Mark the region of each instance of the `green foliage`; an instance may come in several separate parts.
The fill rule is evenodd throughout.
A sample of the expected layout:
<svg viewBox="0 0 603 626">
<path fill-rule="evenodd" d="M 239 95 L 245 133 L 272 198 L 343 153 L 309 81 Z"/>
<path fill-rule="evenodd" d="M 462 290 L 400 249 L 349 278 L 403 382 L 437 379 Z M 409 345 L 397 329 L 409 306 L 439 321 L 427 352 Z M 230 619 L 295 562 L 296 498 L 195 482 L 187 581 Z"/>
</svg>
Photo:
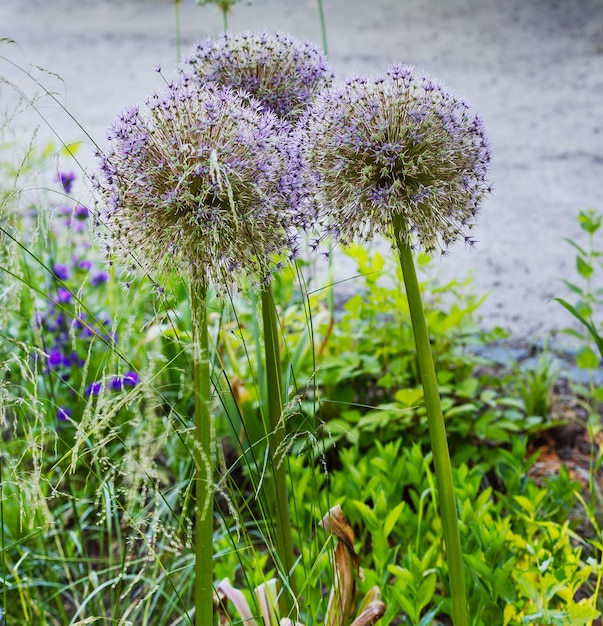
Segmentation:
<svg viewBox="0 0 603 626">
<path fill-rule="evenodd" d="M 582 284 L 565 280 L 563 282 L 577 298 L 573 304 L 562 298 L 555 298 L 579 323 L 582 328 L 582 332 L 574 329 L 566 329 L 566 333 L 580 340 L 580 347 L 577 356 L 577 365 L 584 369 L 596 369 L 603 360 L 603 322 L 596 322 L 595 317 L 598 307 L 603 304 L 603 287 L 597 285 L 595 278 L 600 278 L 596 271 L 603 267 L 603 249 L 599 249 L 595 242 L 595 236 L 599 231 L 603 223 L 603 216 L 592 209 L 580 211 L 578 218 L 580 226 L 587 238 L 587 245 L 583 246 L 571 239 L 565 239 L 576 250 L 576 271 L 582 280 Z"/>
<path fill-rule="evenodd" d="M 503 490 L 493 488 L 481 471 L 462 464 L 455 469 L 456 494 L 459 507 L 472 625 L 483 626 L 530 623 L 565 624 L 586 623 L 600 615 L 597 606 L 596 579 L 600 566 L 590 558 L 584 558 L 581 551 L 589 544 L 572 530 L 579 522 L 571 515 L 576 503 L 574 492 L 580 486 L 569 479 L 567 471 L 549 480 L 544 490 L 525 475 L 532 460 L 525 461 L 525 441 L 516 440 L 512 450 L 501 454 L 493 470 L 492 481 L 499 481 Z M 328 473 L 329 492 L 341 494 L 343 507 L 357 533 L 356 543 L 364 573 L 361 593 L 376 584 L 381 587 L 387 610 L 379 624 L 432 624 L 450 611 L 448 590 L 436 581 L 447 580 L 439 518 L 436 511 L 431 460 L 417 444 L 404 449 L 399 441 L 382 444 L 375 440 L 374 447 L 362 452 L 356 447 L 341 452 L 342 468 Z M 308 482 L 312 468 L 295 465 L 291 482 Z"/>
<path fill-rule="evenodd" d="M 551 356 L 545 352 L 536 359 L 533 367 L 519 369 L 516 373 L 516 388 L 523 402 L 527 416 L 538 416 L 544 418 L 550 417 L 553 392 L 554 386 L 559 374 L 559 367 Z"/>
<path fill-rule="evenodd" d="M 400 271 L 394 261 L 359 247 L 351 247 L 345 251 L 357 264 L 362 281 L 356 294 L 344 304 L 342 316 L 331 331 L 326 321 L 318 330 L 326 338 L 318 354 L 316 378 L 320 391 L 320 415 L 330 441 L 370 447 L 374 440 L 389 441 L 402 438 L 406 441 L 427 441 L 427 420 L 418 373 L 410 318 Z M 421 286 L 426 295 L 425 310 L 435 360 L 444 417 L 452 449 L 458 460 L 475 458 L 476 446 L 467 445 L 468 440 L 479 446 L 486 444 L 508 444 L 518 432 L 534 433 L 551 426 L 545 412 L 534 412 L 506 389 L 504 381 L 487 373 L 490 363 L 473 349 L 505 336 L 500 328 L 485 334 L 476 323 L 477 312 L 484 299 L 471 295 L 469 281 L 439 284 L 433 276 L 428 255 L 419 255 L 418 263 L 424 277 Z"/>
<path fill-rule="evenodd" d="M 1 196 L 3 220 L 0 361 L 0 501 L 1 606 L 11 626 L 104 622 L 155 626 L 192 623 L 192 520 L 195 496 L 190 479 L 193 469 L 190 315 L 185 284 L 176 280 L 163 295 L 153 294 L 144 279 L 123 289 L 124 278 L 111 271 L 105 283 L 93 287 L 89 270 L 73 268 L 67 279 L 58 279 L 52 268 L 80 259 L 89 234 L 68 228 L 59 207 L 78 205 L 64 195 L 28 197 L 13 190 Z M 348 300 L 336 321 L 330 317 L 326 290 L 309 293 L 300 277 L 307 267 L 288 267 L 274 278 L 287 404 L 284 415 L 296 561 L 294 573 L 302 624 L 321 625 L 329 603 L 324 591 L 333 585 L 332 542 L 317 525 L 327 510 L 340 502 L 354 529 L 356 549 L 364 572 L 359 597 L 378 584 L 387 606 L 381 625 L 447 623 L 450 599 L 424 412 L 406 303 L 396 265 L 379 255 L 356 247 L 348 252 L 359 266 L 358 294 Z M 502 335 L 481 332 L 475 320 L 482 299 L 468 294 L 469 283 L 453 281 L 441 286 L 432 278 L 428 258 L 420 257 L 428 320 L 455 465 L 454 473 L 473 626 L 536 624 L 589 624 L 600 614 L 603 538 L 596 494 L 584 498 L 566 470 L 538 484 L 527 475 L 536 458 L 528 454 L 528 439 L 550 424 L 543 405 L 528 406 L 528 399 L 542 398 L 552 379 L 548 362 L 538 364 L 521 400 L 516 373 L 497 381 L 488 362 L 472 349 Z M 245 293 L 229 302 L 211 301 L 209 316 L 217 437 L 221 444 L 216 470 L 215 573 L 239 587 L 256 617 L 261 614 L 251 590 L 277 575 L 270 513 L 257 496 L 262 481 L 269 480 L 265 419 L 267 399 L 257 301 Z M 55 331 L 31 322 L 51 313 L 66 320 L 69 345 L 79 355 L 76 366 L 47 367 Z M 141 378 L 136 386 L 111 389 L 113 380 L 132 370 Z M 100 272 L 101 256 L 92 244 L 85 256 Z M 70 324 L 79 320 L 92 334 L 83 340 Z M 592 474 L 600 470 L 603 456 L 593 453 Z M 22 166 L 29 176 L 42 166 L 37 162 Z M 102 383 L 98 396 L 86 391 L 95 382 Z M 59 408 L 70 408 L 69 419 L 59 419 Z M 69 296 L 57 304 L 59 286 Z"/>
</svg>

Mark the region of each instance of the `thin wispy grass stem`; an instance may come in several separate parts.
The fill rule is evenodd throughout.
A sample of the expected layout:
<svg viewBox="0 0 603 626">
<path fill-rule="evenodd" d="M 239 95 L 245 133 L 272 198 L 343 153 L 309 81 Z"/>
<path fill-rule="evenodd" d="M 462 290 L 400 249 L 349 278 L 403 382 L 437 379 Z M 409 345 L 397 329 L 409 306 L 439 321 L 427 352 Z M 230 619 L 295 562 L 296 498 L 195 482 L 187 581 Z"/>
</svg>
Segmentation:
<svg viewBox="0 0 603 626">
<path fill-rule="evenodd" d="M 181 0 L 174 0 L 175 24 L 176 51 L 177 63 L 180 63 L 181 59 L 181 17 L 180 12 Z"/>
<path fill-rule="evenodd" d="M 213 491 L 212 458 L 213 433 L 212 420 L 210 412 L 211 386 L 209 359 L 209 341 L 207 323 L 207 290 L 203 282 L 192 276 L 190 284 L 190 296 L 192 320 L 192 333 L 194 350 L 193 363 L 194 404 L 195 410 L 195 442 L 194 446 L 196 503 L 195 509 L 195 626 L 206 626 L 213 623 Z"/>
<path fill-rule="evenodd" d="M 446 549 L 452 602 L 452 615 L 454 626 L 469 626 L 462 552 L 447 436 L 441 406 L 436 374 L 415 266 L 411 247 L 407 237 L 407 227 L 402 216 L 396 214 L 393 218 L 394 233 L 407 295 L 417 354 L 420 377 L 423 387 L 431 446 L 434 460 L 437 491 Z"/>
<path fill-rule="evenodd" d="M 324 53 L 328 56 L 328 45 L 326 23 L 324 13 L 323 0 L 318 0 L 318 7 L 319 17 L 321 29 L 322 45 Z"/>
<path fill-rule="evenodd" d="M 273 470 L 274 490 L 271 496 L 274 501 L 274 516 L 277 556 L 288 579 L 294 565 L 293 542 L 291 532 L 291 520 L 286 480 L 286 467 L 284 443 L 285 435 L 285 425 L 282 418 L 284 394 L 282 376 L 277 315 L 272 288 L 269 282 L 261 291 L 262 317 L 264 332 L 269 434 L 269 440 Z M 279 606 L 282 617 L 290 616 L 293 604 L 289 589 L 293 589 L 290 578 L 279 600 Z"/>
</svg>

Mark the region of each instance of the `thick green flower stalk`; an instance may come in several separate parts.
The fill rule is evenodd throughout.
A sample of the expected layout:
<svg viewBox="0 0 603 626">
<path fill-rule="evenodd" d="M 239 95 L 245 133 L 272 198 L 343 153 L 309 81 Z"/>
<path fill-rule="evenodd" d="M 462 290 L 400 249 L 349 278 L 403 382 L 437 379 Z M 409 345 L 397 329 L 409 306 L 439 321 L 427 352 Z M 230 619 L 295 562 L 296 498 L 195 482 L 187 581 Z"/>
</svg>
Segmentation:
<svg viewBox="0 0 603 626">
<path fill-rule="evenodd" d="M 343 245 L 358 241 L 369 242 L 376 234 L 389 238 L 398 250 L 410 309 L 426 406 L 449 569 L 454 626 L 468 626 L 468 619 L 462 554 L 449 453 L 432 355 L 412 254 L 412 246 L 416 244 L 428 251 L 445 248 L 460 237 L 472 245 L 470 232 L 481 202 L 488 189 L 486 178 L 490 157 L 490 150 L 481 119 L 469 110 L 468 105 L 428 77 L 417 75 L 408 66 L 392 66 L 385 76 L 374 78 L 355 77 L 342 88 L 328 91 L 319 96 L 305 120 L 300 132 L 309 166 L 316 179 L 316 193 L 319 206 L 318 220 L 323 232 L 334 235 Z"/>
<path fill-rule="evenodd" d="M 242 89 L 250 93 L 266 111 L 271 111 L 290 127 L 302 116 L 317 94 L 331 85 L 332 76 L 323 53 L 311 43 L 298 41 L 285 33 L 270 34 L 266 32 L 248 33 L 228 34 L 198 43 L 181 69 L 184 80 L 195 84 L 215 84 Z M 286 482 L 286 465 L 283 458 L 285 423 L 281 418 L 283 405 L 287 400 L 282 384 L 278 326 L 271 282 L 266 280 L 261 293 L 266 368 L 267 406 L 268 421 L 266 425 L 273 467 L 274 485 L 264 481 L 265 488 L 273 493 L 267 495 L 274 513 L 276 553 L 286 577 L 291 572 L 294 562 L 291 522 Z M 308 198 L 297 197 L 295 225 L 305 229 L 314 228 L 316 217 Z M 301 161 L 295 162 L 289 155 L 289 161 L 292 165 L 288 173 L 290 185 L 306 190 L 311 185 L 304 178 L 305 170 Z M 283 617 L 291 613 L 293 598 L 285 591 L 280 597 L 279 603 Z"/>
<path fill-rule="evenodd" d="M 290 141 L 282 121 L 245 93 L 214 85 L 197 86 L 183 82 L 169 85 L 165 91 L 149 98 L 143 107 L 132 107 L 122 114 L 109 133 L 109 148 L 100 157 L 100 170 L 93 180 L 102 205 L 98 219 L 99 232 L 110 255 L 156 279 L 164 273 L 176 272 L 190 276 L 190 299 L 192 315 L 195 416 L 195 444 L 194 448 L 196 499 L 195 526 L 196 579 L 195 588 L 195 618 L 197 626 L 213 624 L 213 496 L 214 432 L 210 409 L 211 395 L 207 327 L 207 295 L 210 284 L 222 295 L 245 279 L 261 286 L 269 280 L 274 255 L 294 254 L 297 244 L 292 225 L 295 221 L 290 207 L 298 205 L 303 195 L 296 180 L 287 173 L 296 166 L 296 148 Z"/>
</svg>

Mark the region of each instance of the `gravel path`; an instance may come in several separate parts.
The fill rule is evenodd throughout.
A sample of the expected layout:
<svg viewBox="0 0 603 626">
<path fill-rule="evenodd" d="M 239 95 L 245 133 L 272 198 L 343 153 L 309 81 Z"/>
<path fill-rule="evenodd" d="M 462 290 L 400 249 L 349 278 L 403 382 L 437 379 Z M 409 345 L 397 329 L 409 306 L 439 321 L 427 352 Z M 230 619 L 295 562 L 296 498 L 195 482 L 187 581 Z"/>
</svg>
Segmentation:
<svg viewBox="0 0 603 626">
<path fill-rule="evenodd" d="M 486 201 L 475 233 L 479 243 L 474 251 L 456 247 L 441 265 L 443 277 L 474 275 L 476 292 L 492 292 L 482 310 L 484 326 L 506 325 L 516 338 L 530 338 L 568 325 L 568 314 L 549 300 L 553 295 L 565 295 L 559 278 L 574 278 L 574 254 L 562 238 L 581 236 L 575 217 L 579 209 L 591 206 L 603 211 L 603 0 L 324 0 L 331 63 L 339 80 L 351 73 L 379 73 L 392 61 L 406 62 L 436 77 L 463 96 L 483 115 L 493 146 L 493 195 Z M 151 70 L 159 63 L 169 77 L 176 62 L 174 5 L 167 0 L 4 0 L 0 4 L 0 36 L 14 39 L 19 45 L 0 44 L 0 54 L 22 64 L 28 62 L 60 75 L 62 83 L 47 75 L 44 82 L 57 89 L 70 112 L 95 141 L 103 144 L 105 130 L 125 106 L 142 100 L 161 85 L 161 77 Z M 254 0 L 253 5 L 235 5 L 230 20 L 230 30 L 280 30 L 321 43 L 316 0 Z M 222 20 L 214 6 L 200 8 L 191 0 L 182 0 L 182 45 L 184 55 L 197 39 L 221 32 Z M 56 107 L 45 105 L 44 112 L 65 141 L 83 138 L 83 132 Z M 0 110 L 10 105 L 10 93 L 0 89 Z M 16 77 L 7 62 L 0 59 L 0 74 Z M 336 263 L 341 279 L 354 272 L 344 263 Z"/>
</svg>

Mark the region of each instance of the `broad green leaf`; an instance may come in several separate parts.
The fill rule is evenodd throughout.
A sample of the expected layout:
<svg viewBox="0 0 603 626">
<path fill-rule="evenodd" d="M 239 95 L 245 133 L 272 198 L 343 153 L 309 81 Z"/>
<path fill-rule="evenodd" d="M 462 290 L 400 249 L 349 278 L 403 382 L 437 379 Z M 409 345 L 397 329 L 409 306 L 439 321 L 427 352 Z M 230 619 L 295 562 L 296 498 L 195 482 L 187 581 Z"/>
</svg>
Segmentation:
<svg viewBox="0 0 603 626">
<path fill-rule="evenodd" d="M 389 512 L 385 520 L 383 530 L 384 536 L 387 538 L 390 534 L 399 518 L 405 505 L 404 500 L 395 507 Z"/>
<path fill-rule="evenodd" d="M 578 350 L 576 358 L 576 362 L 577 366 L 581 369 L 594 369 L 598 368 L 599 364 L 599 357 L 591 348 L 587 346 L 583 346 Z"/>
<path fill-rule="evenodd" d="M 418 589 L 416 603 L 419 614 L 432 599 L 435 592 L 436 584 L 436 573 L 431 573 L 424 578 L 421 583 Z"/>
<path fill-rule="evenodd" d="M 423 396 L 423 390 L 420 388 L 416 388 L 412 389 L 402 389 L 395 393 L 395 399 L 400 403 L 404 405 L 409 407 L 416 406 L 422 402 Z"/>
<path fill-rule="evenodd" d="M 576 256 L 576 267 L 579 274 L 585 278 L 590 278 L 593 273 L 594 269 L 591 264 L 590 264 L 581 256 Z"/>
</svg>

